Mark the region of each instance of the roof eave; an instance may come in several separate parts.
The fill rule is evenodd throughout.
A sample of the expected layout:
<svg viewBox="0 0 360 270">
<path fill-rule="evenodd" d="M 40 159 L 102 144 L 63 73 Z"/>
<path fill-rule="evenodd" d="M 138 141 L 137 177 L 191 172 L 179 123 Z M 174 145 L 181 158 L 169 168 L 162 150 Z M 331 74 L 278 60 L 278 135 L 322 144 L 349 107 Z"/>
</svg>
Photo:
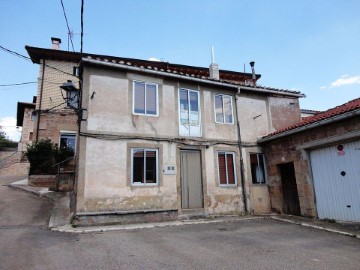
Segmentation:
<svg viewBox="0 0 360 270">
<path fill-rule="evenodd" d="M 257 143 L 265 143 L 271 141 L 301 132 L 310 129 L 314 128 L 328 124 L 335 122 L 336 122 L 357 116 L 360 116 L 360 109 L 355 109 L 357 110 L 352 111 L 339 115 L 338 115 L 325 119 L 315 122 L 296 128 L 276 134 L 275 135 L 259 139 Z"/>
<path fill-rule="evenodd" d="M 164 76 L 181 79 L 199 82 L 207 84 L 219 86 L 236 89 L 237 91 L 242 89 L 255 91 L 257 92 L 270 93 L 280 95 L 290 96 L 297 97 L 303 97 L 306 95 L 299 93 L 294 93 L 284 92 L 259 88 L 243 86 L 239 84 L 235 84 L 227 83 L 219 81 L 212 80 L 193 77 L 188 76 L 184 75 L 171 73 L 155 70 L 138 67 L 121 64 L 117 63 L 105 62 L 97 60 L 82 58 L 82 63 L 97 65 L 107 66 L 109 67 L 122 69 L 153 74 L 160 76 Z"/>
</svg>

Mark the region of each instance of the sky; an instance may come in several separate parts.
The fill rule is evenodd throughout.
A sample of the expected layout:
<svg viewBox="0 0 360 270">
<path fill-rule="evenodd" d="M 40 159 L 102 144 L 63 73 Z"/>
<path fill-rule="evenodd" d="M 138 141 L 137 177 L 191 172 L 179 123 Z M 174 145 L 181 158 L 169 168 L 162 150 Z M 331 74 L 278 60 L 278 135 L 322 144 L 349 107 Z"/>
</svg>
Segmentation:
<svg viewBox="0 0 360 270">
<path fill-rule="evenodd" d="M 255 72 L 262 75 L 258 83 L 265 86 L 300 91 L 307 96 L 299 101 L 302 109 L 325 110 L 342 104 L 350 100 L 360 97 L 360 0 L 354 0 L 286 0 L 260 1 L 226 0 L 111 0 L 104 1 L 84 0 L 84 27 L 83 52 L 141 59 L 155 58 L 173 63 L 208 67 L 211 61 L 211 46 L 215 47 L 215 60 L 221 69 L 233 70 L 243 72 L 245 63 L 246 72 L 250 72 L 249 61 L 255 61 Z M 61 50 L 68 50 L 68 31 L 60 0 L 0 0 L 0 46 L 27 56 L 25 45 L 46 48 L 51 48 L 51 37 L 62 38 Z M 32 102 L 32 96 L 36 95 L 36 83 L 18 86 L 0 86 L 0 124 L 5 130 L 10 139 L 16 140 L 20 138 L 20 129 L 15 129 L 17 101 Z M 4 85 L 37 81 L 39 69 L 38 65 L 0 50 L 0 85 Z M 64 5 L 70 28 L 74 34 L 73 39 L 75 51 L 80 51 L 80 14 L 81 0 L 63 0 Z"/>
</svg>

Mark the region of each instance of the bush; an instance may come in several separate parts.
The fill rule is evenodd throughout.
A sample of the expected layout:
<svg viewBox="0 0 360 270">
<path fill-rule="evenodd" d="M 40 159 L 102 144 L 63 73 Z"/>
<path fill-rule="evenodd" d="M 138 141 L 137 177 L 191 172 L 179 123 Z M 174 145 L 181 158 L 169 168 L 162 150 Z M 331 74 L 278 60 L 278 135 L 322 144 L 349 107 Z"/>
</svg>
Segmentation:
<svg viewBox="0 0 360 270">
<path fill-rule="evenodd" d="M 55 174 L 57 168 L 53 166 L 56 165 L 55 164 L 65 160 L 70 157 L 74 156 L 74 153 L 72 149 L 68 147 L 63 147 L 59 148 L 52 143 L 50 139 L 42 139 L 30 145 L 27 146 L 27 150 L 25 154 L 28 159 L 30 163 L 30 174 Z"/>
</svg>

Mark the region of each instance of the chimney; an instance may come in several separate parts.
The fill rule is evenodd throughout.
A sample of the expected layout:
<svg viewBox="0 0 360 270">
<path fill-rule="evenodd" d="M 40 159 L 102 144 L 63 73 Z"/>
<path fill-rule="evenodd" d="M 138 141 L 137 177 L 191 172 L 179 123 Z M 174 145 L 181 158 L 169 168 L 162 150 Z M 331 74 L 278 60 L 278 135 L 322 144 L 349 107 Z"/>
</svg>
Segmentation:
<svg viewBox="0 0 360 270">
<path fill-rule="evenodd" d="M 60 38 L 52 37 L 51 36 L 52 46 L 51 48 L 55 50 L 59 50 L 60 48 L 61 40 Z"/>
<path fill-rule="evenodd" d="M 254 67 L 255 63 L 256 62 L 252 61 L 248 64 L 250 64 L 252 72 L 252 79 L 254 86 L 256 83 L 256 78 L 255 69 Z"/>
<path fill-rule="evenodd" d="M 212 45 L 212 62 L 209 67 L 209 75 L 210 79 L 219 80 L 220 78 L 219 73 L 219 69 L 218 64 L 215 63 L 214 51 L 214 47 Z"/>
</svg>

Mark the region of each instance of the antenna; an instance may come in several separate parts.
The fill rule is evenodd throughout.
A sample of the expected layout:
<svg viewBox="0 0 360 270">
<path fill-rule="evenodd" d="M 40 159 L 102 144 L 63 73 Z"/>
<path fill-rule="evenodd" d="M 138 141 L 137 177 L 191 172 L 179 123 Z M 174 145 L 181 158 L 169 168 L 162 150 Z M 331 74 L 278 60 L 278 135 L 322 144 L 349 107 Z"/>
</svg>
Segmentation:
<svg viewBox="0 0 360 270">
<path fill-rule="evenodd" d="M 215 63 L 215 59 L 214 46 L 211 46 L 211 62 L 214 63 Z"/>
</svg>

